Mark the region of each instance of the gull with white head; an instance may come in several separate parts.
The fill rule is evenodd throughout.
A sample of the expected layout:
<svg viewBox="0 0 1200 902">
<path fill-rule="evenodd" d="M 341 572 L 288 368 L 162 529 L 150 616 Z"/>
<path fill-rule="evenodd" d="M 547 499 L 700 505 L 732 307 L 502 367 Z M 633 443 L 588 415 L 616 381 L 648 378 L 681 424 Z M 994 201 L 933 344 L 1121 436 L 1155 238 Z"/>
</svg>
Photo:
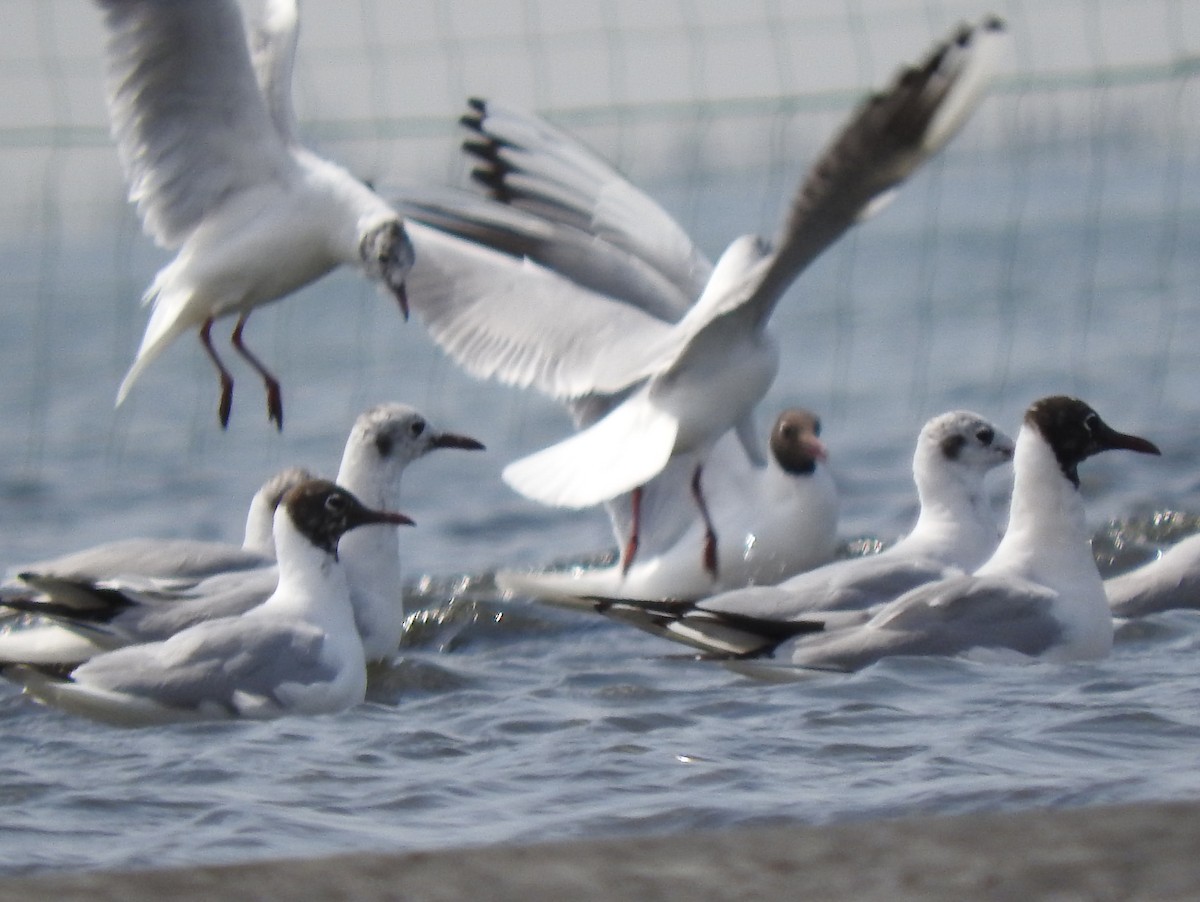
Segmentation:
<svg viewBox="0 0 1200 902">
<path fill-rule="evenodd" d="M 894 188 L 948 141 L 974 109 L 1002 24 L 991 18 L 974 27 L 964 27 L 859 109 L 802 182 L 773 246 L 752 235 L 735 240 L 715 267 L 703 259 L 677 224 L 608 166 L 535 120 L 477 100 L 465 120 L 475 133 L 470 150 L 484 161 L 478 176 L 500 201 L 517 203 L 544 219 L 544 266 L 535 255 L 518 260 L 502 242 L 485 247 L 471 225 L 449 233 L 409 221 L 418 256 L 411 278 L 413 305 L 437 343 L 473 375 L 531 387 L 572 404 L 583 430 L 555 445 L 507 466 L 503 477 L 516 491 L 549 505 L 585 508 L 640 489 L 675 459 L 693 455 L 697 506 L 704 520 L 702 463 L 720 436 L 735 428 L 752 460 L 763 459 L 753 439 L 752 411 L 774 380 L 779 352 L 765 327 L 775 306 L 797 275 L 854 223 L 878 209 Z M 716 543 L 716 533 L 710 520 L 705 523 L 705 548 Z M 581 261 L 579 252 L 590 246 L 597 254 Z"/>
<path fill-rule="evenodd" d="M 0 661 L 68 665 L 119 646 L 162 639 L 205 620 L 243 613 L 262 603 L 277 588 L 278 568 L 272 563 L 252 569 L 224 571 L 187 587 L 167 582 L 110 579 L 98 585 L 85 582 L 70 585 L 74 592 L 10 602 L 16 609 L 41 616 L 38 623 L 0 633 Z M 408 465 L 431 451 L 448 448 L 480 450 L 484 445 L 467 436 L 434 428 L 423 414 L 406 404 L 390 402 L 375 406 L 358 416 L 347 440 L 336 482 L 373 507 L 391 509 L 397 505 L 401 478 Z M 368 660 L 384 660 L 396 653 L 404 625 L 399 546 L 394 529 L 366 525 L 343 538 L 338 553 L 347 578 L 354 616 Z"/>
<path fill-rule="evenodd" d="M 195 327 L 221 378 L 219 420 L 226 427 L 232 402 L 233 378 L 212 347 L 210 331 L 216 318 L 237 315 L 232 345 L 265 382 L 269 418 L 282 428 L 283 409 L 279 382 L 242 343 L 246 319 L 255 308 L 286 296 L 338 266 L 354 265 L 395 295 L 407 317 L 405 279 L 414 257 L 401 217 L 368 187 L 341 167 L 310 152 L 298 143 L 290 92 L 298 29 L 296 0 L 268 0 L 252 51 L 236 0 L 164 3 L 153 0 L 98 0 L 105 18 L 108 110 L 123 170 L 147 233 L 162 247 L 179 253 L 157 273 L 143 300 L 152 312 L 137 355 L 117 394 L 120 405 L 143 370 L 179 335 Z"/>
</svg>

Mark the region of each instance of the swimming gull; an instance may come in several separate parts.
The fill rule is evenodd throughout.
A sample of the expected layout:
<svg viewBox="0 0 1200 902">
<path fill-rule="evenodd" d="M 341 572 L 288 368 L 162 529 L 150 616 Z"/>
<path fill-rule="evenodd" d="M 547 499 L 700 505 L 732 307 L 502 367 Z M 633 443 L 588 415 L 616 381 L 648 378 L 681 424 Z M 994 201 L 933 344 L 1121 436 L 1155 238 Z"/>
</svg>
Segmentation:
<svg viewBox="0 0 1200 902">
<path fill-rule="evenodd" d="M 820 424 L 814 413 L 803 409 L 789 409 L 780 414 L 770 434 L 768 462 L 759 468 L 750 461 L 732 433 L 727 433 L 716 445 L 705 466 L 707 481 L 706 501 L 721 543 L 705 548 L 707 554 L 721 553 L 718 566 L 703 566 L 704 531 L 688 502 L 694 465 L 687 457 L 673 461 L 647 485 L 641 498 L 639 551 L 637 561 L 627 569 L 622 559 L 610 565 L 529 572 L 502 570 L 496 574 L 497 586 L 516 594 L 567 601 L 582 596 L 700 598 L 721 590 L 757 583 L 771 583 L 831 560 L 837 548 L 838 493 L 826 462 L 826 450 L 819 438 Z M 618 537 L 630 535 L 632 512 L 626 510 L 625 521 L 616 527 Z"/>
<path fill-rule="evenodd" d="M 953 575 L 971 572 L 990 557 L 1000 540 L 1000 528 L 985 487 L 985 475 L 1013 459 L 1014 441 L 989 420 L 975 413 L 958 410 L 934 416 L 920 429 L 912 464 L 919 505 L 917 521 L 906 537 L 878 554 L 837 561 L 797 575 L 775 585 L 763 585 L 717 594 L 694 603 L 641 601 L 624 603 L 598 592 L 591 605 L 607 615 L 655 633 L 715 653 L 747 655 L 771 649 L 789 632 L 788 623 L 831 612 L 850 612 L 853 616 L 836 618 L 841 625 L 868 620 L 867 612 L 918 586 Z"/>
<path fill-rule="evenodd" d="M 68 605 L 72 598 L 30 599 L 18 605 L 20 610 L 43 615 L 38 622 L 0 632 L 0 661 L 73 664 L 115 647 L 165 638 L 199 622 L 245 612 L 259 604 L 276 589 L 278 569 L 272 565 L 215 575 L 190 587 L 111 581 L 98 587 L 82 583 L 76 589 L 87 601 Z M 484 445 L 466 435 L 434 429 L 423 414 L 406 404 L 391 402 L 377 405 L 359 415 L 349 435 L 337 477 L 337 483 L 376 508 L 395 508 L 402 475 L 409 464 L 437 448 L 482 449 Z M 348 581 L 352 606 L 368 660 L 385 660 L 396 652 L 404 626 L 399 548 L 395 532 L 386 526 L 365 526 L 344 537 L 339 547 L 339 556 Z"/>
<path fill-rule="evenodd" d="M 1113 448 L 1158 455 L 1160 450 L 1146 439 L 1113 431 L 1084 401 L 1063 395 L 1040 399 L 1028 408 L 1016 444 L 1012 500 L 1007 530 L 994 554 L 972 574 L 955 576 L 919 587 L 884 606 L 865 624 L 785 641 L 773 652 L 776 659 L 806 668 L 856 670 L 890 655 L 966 655 L 987 660 L 1036 659 L 1056 662 L 1102 658 L 1110 652 L 1113 638 L 1112 616 L 1090 545 L 1077 468 L 1088 457 Z"/>
<path fill-rule="evenodd" d="M 311 480 L 289 491 L 275 514 L 274 533 L 279 564 L 279 584 L 267 600 L 245 614 L 202 622 L 165 640 L 122 648 L 96 657 L 74 668 L 65 678 L 31 664 L 5 667 L 4 675 L 20 683 L 36 700 L 75 713 L 124 726 L 208 719 L 257 718 L 338 712 L 365 700 L 366 666 L 361 640 L 355 627 L 346 576 L 338 562 L 337 545 L 342 534 L 374 523 L 388 528 L 413 522 L 401 514 L 367 508 L 350 493 L 325 480 Z"/>
</svg>

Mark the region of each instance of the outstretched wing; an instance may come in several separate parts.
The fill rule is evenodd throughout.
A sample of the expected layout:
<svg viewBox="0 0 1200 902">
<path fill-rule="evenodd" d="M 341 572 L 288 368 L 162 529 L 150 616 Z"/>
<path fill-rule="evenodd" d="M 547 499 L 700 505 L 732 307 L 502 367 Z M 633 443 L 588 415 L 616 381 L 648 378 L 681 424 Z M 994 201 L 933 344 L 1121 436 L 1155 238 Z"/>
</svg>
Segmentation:
<svg viewBox="0 0 1200 902">
<path fill-rule="evenodd" d="M 129 199 L 137 204 L 147 232 L 162 246 L 176 249 L 206 214 L 229 197 L 265 181 L 285 176 L 292 164 L 255 79 L 240 10 L 234 0 L 214 0 L 204 3 L 145 0 L 100 0 L 107 28 L 106 58 L 108 102 L 112 131 L 129 186 Z"/>
<path fill-rule="evenodd" d="M 472 175 L 498 201 L 525 209 L 550 221 L 566 224 L 599 237 L 652 267 L 679 289 L 686 302 L 674 312 L 678 318 L 703 289 L 711 273 L 711 265 L 680 225 L 658 204 L 577 139 L 532 114 L 480 99 L 471 99 L 467 113 L 459 120 L 472 132 L 463 143 L 463 151 L 478 161 Z"/>
</svg>

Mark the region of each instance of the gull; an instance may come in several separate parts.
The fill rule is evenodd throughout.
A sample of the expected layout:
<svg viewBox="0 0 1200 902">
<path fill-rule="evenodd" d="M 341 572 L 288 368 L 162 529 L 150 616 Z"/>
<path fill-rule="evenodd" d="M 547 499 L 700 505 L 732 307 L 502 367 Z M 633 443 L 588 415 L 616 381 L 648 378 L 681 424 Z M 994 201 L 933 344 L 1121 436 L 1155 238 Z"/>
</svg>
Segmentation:
<svg viewBox="0 0 1200 902">
<path fill-rule="evenodd" d="M 718 442 L 705 465 L 710 478 L 706 495 L 712 519 L 721 537 L 719 566 L 704 566 L 696 550 L 704 543 L 703 524 L 686 514 L 688 505 L 679 501 L 691 493 L 692 460 L 674 460 L 647 487 L 640 513 L 641 529 L 653 542 L 643 542 L 638 561 L 628 569 L 621 561 L 605 567 L 578 567 L 540 572 L 498 571 L 496 585 L 515 594 L 567 602 L 587 596 L 700 598 L 722 589 L 757 583 L 774 583 L 790 575 L 832 560 L 837 548 L 838 490 L 826 464 L 826 449 L 819 439 L 820 421 L 810 410 L 789 408 L 780 414 L 770 434 L 768 461 L 759 468 L 750 461 L 731 432 Z M 618 538 L 628 534 L 627 522 L 615 525 Z"/>
<path fill-rule="evenodd" d="M 1072 397 L 1051 395 L 1029 406 L 1016 442 L 1012 499 L 1006 532 L 993 555 L 972 574 L 954 576 L 916 588 L 885 605 L 864 624 L 783 641 L 772 653 L 776 659 L 803 668 L 855 671 L 891 655 L 963 655 L 984 660 L 1038 660 L 1058 662 L 1104 658 L 1112 648 L 1113 624 L 1104 587 L 1091 551 L 1077 468 L 1082 461 L 1099 452 L 1118 448 L 1157 456 L 1159 449 L 1147 439 L 1114 431 L 1087 403 Z"/>
<path fill-rule="evenodd" d="M 602 285 L 577 283 L 528 259 L 516 267 L 506 254 L 409 222 L 418 255 L 411 277 L 413 307 L 436 342 L 471 374 L 542 392 L 588 410 L 575 418 L 584 428 L 562 442 L 506 466 L 502 478 L 518 492 L 547 505 L 581 508 L 605 502 L 644 486 L 678 456 L 695 455 L 697 498 L 703 499 L 702 462 L 720 437 L 733 428 L 753 459 L 762 457 L 754 444 L 753 409 L 775 379 L 779 350 L 766 329 L 773 308 L 796 276 L 851 225 L 878 209 L 897 185 L 950 139 L 976 105 L 1002 24 L 991 18 L 976 26 L 960 28 L 917 66 L 905 69 L 887 89 L 860 106 L 802 183 L 777 237 L 770 246 L 755 235 L 736 239 L 711 269 L 686 250 L 692 245 L 670 221 L 603 163 L 596 177 L 609 180 L 602 198 L 607 219 L 597 225 L 584 222 L 612 249 L 636 248 L 642 254 L 623 280 L 642 279 L 646 293 L 683 296 L 683 305 L 666 300 L 675 317 L 640 300 L 610 295 Z M 550 198 L 530 205 L 566 226 L 579 206 L 567 185 L 556 191 L 552 173 L 571 166 L 553 158 L 542 164 L 519 145 L 526 132 L 490 135 L 485 152 L 496 194 L 515 193 L 527 184 Z M 493 104 L 477 100 L 469 117 L 479 120 L 479 132 L 488 134 Z M 706 534 L 716 540 L 711 521 Z"/>
<path fill-rule="evenodd" d="M 867 612 L 921 585 L 975 570 L 994 553 L 1002 535 L 985 486 L 986 475 L 1013 460 L 1014 441 L 990 421 L 971 411 L 957 410 L 937 415 L 925 423 L 918 436 L 912 466 L 919 506 L 917 521 L 907 536 L 876 555 L 840 560 L 796 575 L 781 582 L 715 594 L 691 605 L 674 600 L 659 602 L 642 600 L 624 602 L 597 591 L 590 605 L 602 613 L 654 633 L 713 653 L 748 655 L 770 650 L 800 622 L 799 630 L 808 630 L 804 623 L 820 613 L 852 614 L 835 618 L 841 624 L 867 620 Z"/>
<path fill-rule="evenodd" d="M 1185 538 L 1170 547 L 1158 557 L 1126 573 L 1105 580 L 1104 586 L 1113 616 L 1125 618 L 1145 616 L 1173 609 L 1200 609 L 1200 533 Z"/>
<path fill-rule="evenodd" d="M 298 29 L 296 0 L 268 0 L 252 53 L 236 0 L 166 3 L 151 0 L 96 0 L 105 12 L 107 101 L 112 130 L 132 202 L 136 204 L 146 232 L 164 249 L 179 251 L 157 274 L 142 300 L 152 308 L 141 346 L 116 395 L 119 406 L 143 371 L 180 334 L 195 327 L 221 378 L 219 420 L 226 428 L 232 403 L 233 378 L 213 348 L 210 332 L 216 318 L 237 314 L 231 344 L 265 382 L 269 417 L 281 430 L 283 413 L 279 383 L 242 341 L 247 318 L 256 307 L 286 296 L 338 266 L 352 264 L 393 293 L 407 317 L 404 278 L 413 261 L 412 248 L 396 210 L 345 170 L 299 144 L 290 92 Z"/>
<path fill-rule="evenodd" d="M 272 525 L 275 510 L 286 491 L 313 476 L 300 467 L 291 467 L 273 475 L 253 496 L 249 507 L 242 544 L 192 539 L 135 538 L 111 541 L 55 558 L 22 565 L 16 568 L 15 579 L 0 588 L 0 604 L 7 597 L 16 598 L 27 597 L 32 589 L 54 599 L 56 604 L 85 606 L 98 603 L 87 595 L 91 586 L 114 587 L 118 585 L 167 586 L 182 590 L 219 573 L 239 572 L 271 565 L 275 559 Z M 63 596 L 73 593 L 79 596 L 71 602 L 64 601 Z"/>
<path fill-rule="evenodd" d="M 272 563 L 257 568 L 219 573 L 191 586 L 112 580 L 99 586 L 85 582 L 73 585 L 74 595 L 57 592 L 49 599 L 10 600 L 10 607 L 41 616 L 40 622 L 0 633 L 0 661 L 72 665 L 115 647 L 165 638 L 204 620 L 244 613 L 262 602 L 275 590 L 279 571 Z M 396 506 L 401 477 L 408 465 L 431 451 L 446 448 L 481 450 L 484 445 L 466 435 L 434 429 L 425 416 L 409 405 L 392 402 L 377 405 L 359 415 L 348 437 L 336 481 L 370 506 L 389 510 Z M 399 549 L 395 532 L 386 526 L 364 526 L 343 539 L 338 552 L 348 581 L 352 608 L 368 660 L 384 660 L 396 652 L 404 626 Z"/>
<path fill-rule="evenodd" d="M 402 514 L 368 508 L 347 491 L 325 480 L 312 480 L 288 491 L 274 517 L 274 534 L 279 566 L 278 586 L 264 602 L 245 614 L 203 622 L 162 641 L 130 646 L 91 658 L 62 677 L 30 664 L 6 667 L 4 675 L 22 684 L 36 700 L 74 713 L 123 726 L 213 719 L 258 718 L 339 712 L 365 700 L 366 662 L 354 620 L 345 573 L 338 563 L 337 543 L 344 533 L 373 524 L 386 529 L 413 522 Z"/>
</svg>

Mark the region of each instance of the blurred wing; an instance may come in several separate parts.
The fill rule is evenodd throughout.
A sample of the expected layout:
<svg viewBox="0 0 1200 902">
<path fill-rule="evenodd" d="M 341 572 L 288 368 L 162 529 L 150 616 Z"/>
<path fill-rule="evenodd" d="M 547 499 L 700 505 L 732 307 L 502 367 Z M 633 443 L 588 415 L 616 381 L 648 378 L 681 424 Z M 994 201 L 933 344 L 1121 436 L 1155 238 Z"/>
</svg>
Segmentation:
<svg viewBox="0 0 1200 902">
<path fill-rule="evenodd" d="M 974 26 L 960 26 L 950 38 L 936 46 L 921 64 L 903 69 L 890 86 L 863 103 L 805 177 L 777 238 L 774 258 L 762 274 L 752 302 L 762 307 L 760 314 L 764 318 L 796 276 L 858 220 L 880 209 L 890 192 L 949 141 L 977 106 L 1004 30 L 1001 20 L 990 18 Z"/>
<path fill-rule="evenodd" d="M 576 227 L 538 217 L 518 207 L 506 206 L 458 189 L 405 188 L 393 205 L 406 217 L 514 257 L 526 257 L 583 287 L 634 306 L 665 322 L 673 322 L 695 300 L 642 260 L 602 238 Z"/>
<path fill-rule="evenodd" d="M 680 316 L 707 283 L 712 267 L 679 224 L 663 208 L 629 182 L 609 164 L 576 139 L 534 115 L 475 98 L 462 122 L 472 133 L 463 143 L 464 152 L 479 160 L 472 176 L 487 188 L 495 199 L 530 211 L 551 221 L 562 223 L 596 235 L 645 262 L 678 288 L 687 302 L 674 313 Z"/>
<path fill-rule="evenodd" d="M 129 199 L 137 204 L 147 232 L 163 247 L 177 248 L 209 211 L 239 192 L 268 180 L 285 177 L 292 164 L 255 80 L 240 12 L 235 0 L 214 0 L 204 3 L 140 0 L 98 0 L 105 11 L 108 103 L 113 133 L 129 187 Z"/>
<path fill-rule="evenodd" d="M 294 144 L 296 127 L 291 87 L 299 32 L 299 18 L 296 0 L 269 0 L 258 23 L 254 27 L 251 48 L 252 60 L 260 91 L 265 99 L 270 116 L 281 139 L 287 144 Z"/>
<path fill-rule="evenodd" d="M 547 505 L 580 508 L 610 500 L 643 484 L 659 473 L 671 457 L 678 429 L 678 420 L 648 401 L 644 394 L 638 394 L 624 402 L 596 423 L 556 444 L 508 465 L 502 472 L 503 480 L 521 494 Z"/>
<path fill-rule="evenodd" d="M 406 229 L 416 248 L 416 261 L 407 281 L 410 304 L 440 347 L 472 375 L 522 387 L 532 386 L 554 398 L 571 399 L 595 392 L 612 394 L 643 378 L 673 339 L 671 326 L 633 307 L 583 288 L 529 260 L 514 258 L 411 221 Z"/>
</svg>

